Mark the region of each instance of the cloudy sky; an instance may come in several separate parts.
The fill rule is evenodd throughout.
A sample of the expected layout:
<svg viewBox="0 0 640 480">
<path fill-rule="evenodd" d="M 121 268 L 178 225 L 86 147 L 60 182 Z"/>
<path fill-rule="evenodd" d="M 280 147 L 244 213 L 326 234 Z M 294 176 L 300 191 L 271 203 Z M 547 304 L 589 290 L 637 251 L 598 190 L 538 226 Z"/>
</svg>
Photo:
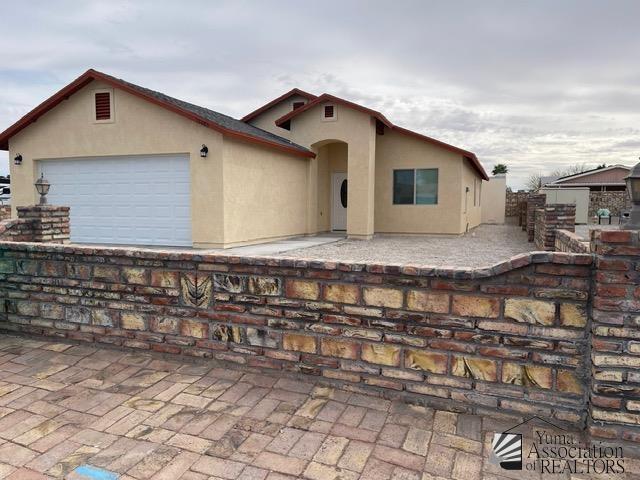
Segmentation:
<svg viewBox="0 0 640 480">
<path fill-rule="evenodd" d="M 509 186 L 521 188 L 531 173 L 544 173 L 573 164 L 636 163 L 640 152 L 640 1 L 541 0 L 525 2 L 508 0 L 458 1 L 238 1 L 47 1 L 7 2 L 0 20 L 0 130 L 4 130 L 26 112 L 91 67 L 162 92 L 238 117 L 295 86 L 318 94 L 326 91 L 381 111 L 395 123 L 475 152 L 488 170 L 502 162 L 509 166 Z M 0 151 L 0 174 L 8 171 L 7 153 Z"/>
</svg>

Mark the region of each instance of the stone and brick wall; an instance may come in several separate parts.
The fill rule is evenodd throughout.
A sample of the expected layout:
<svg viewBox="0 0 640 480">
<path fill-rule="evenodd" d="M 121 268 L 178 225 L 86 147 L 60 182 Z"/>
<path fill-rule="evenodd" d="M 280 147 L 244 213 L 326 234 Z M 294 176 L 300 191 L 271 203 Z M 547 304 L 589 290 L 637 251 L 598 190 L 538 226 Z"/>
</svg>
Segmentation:
<svg viewBox="0 0 640 480">
<path fill-rule="evenodd" d="M 575 231 L 575 214 L 576 208 L 574 204 L 555 204 L 536 209 L 535 214 L 535 218 L 534 237 L 536 249 L 546 251 L 555 251 L 555 245 L 556 231 L 560 229 L 571 231 Z"/>
<path fill-rule="evenodd" d="M 640 442 L 640 231 L 592 231 L 591 248 L 595 255 L 596 269 L 594 280 L 591 331 L 592 336 L 591 347 L 592 370 L 590 376 L 592 381 L 590 403 L 590 431 L 593 435 L 613 439 Z"/>
<path fill-rule="evenodd" d="M 590 245 L 589 241 L 585 241 L 578 235 L 575 232 L 561 229 L 556 231 L 555 242 L 555 251 L 569 253 L 590 253 Z"/>
<path fill-rule="evenodd" d="M 585 420 L 587 385 L 587 305 L 590 287 L 591 255 L 539 253 L 521 255 L 492 268 L 475 270 L 322 262 L 297 259 L 244 258 L 201 254 L 12 243 L 2 243 L 0 262 L 1 329 L 169 353 L 213 358 L 247 365 L 306 373 L 360 388 L 373 388 L 410 396 L 438 407 L 473 412 L 496 410 L 539 416 L 580 424 Z"/>
<path fill-rule="evenodd" d="M 0 221 L 0 240 L 48 243 L 68 243 L 70 238 L 69 215 L 69 207 L 54 206 L 46 205 L 33 205 L 35 206 L 17 207 L 18 219 Z"/>
<path fill-rule="evenodd" d="M 520 204 L 526 202 L 530 193 L 528 192 L 510 192 L 506 192 L 505 213 L 505 217 L 514 216 L 518 216 L 520 212 Z"/>
<path fill-rule="evenodd" d="M 10 219 L 11 215 L 11 206 L 9 205 L 0 205 L 0 221 L 2 221 Z"/>
<path fill-rule="evenodd" d="M 627 211 L 630 209 L 631 205 L 628 193 L 625 191 L 592 191 L 590 194 L 588 216 L 592 217 L 596 216 L 599 209 L 609 209 L 613 215 L 620 215 L 622 211 Z"/>
<path fill-rule="evenodd" d="M 526 222 L 522 225 L 523 229 L 527 232 L 529 242 L 533 242 L 535 238 L 535 213 L 536 209 L 545 206 L 546 196 L 545 194 L 530 194 L 527 200 L 526 209 Z"/>
</svg>

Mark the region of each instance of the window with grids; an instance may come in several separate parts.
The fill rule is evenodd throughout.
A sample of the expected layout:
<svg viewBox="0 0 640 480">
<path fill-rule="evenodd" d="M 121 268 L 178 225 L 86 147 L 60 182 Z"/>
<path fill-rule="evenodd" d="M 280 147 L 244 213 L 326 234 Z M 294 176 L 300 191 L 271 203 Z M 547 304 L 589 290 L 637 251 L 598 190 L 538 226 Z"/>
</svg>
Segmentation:
<svg viewBox="0 0 640 480">
<path fill-rule="evenodd" d="M 393 204 L 400 205 L 434 205 L 438 203 L 438 169 L 399 169 L 393 171 Z"/>
<path fill-rule="evenodd" d="M 96 120 L 111 120 L 111 94 L 108 92 L 96 92 L 95 95 L 95 104 Z"/>
</svg>

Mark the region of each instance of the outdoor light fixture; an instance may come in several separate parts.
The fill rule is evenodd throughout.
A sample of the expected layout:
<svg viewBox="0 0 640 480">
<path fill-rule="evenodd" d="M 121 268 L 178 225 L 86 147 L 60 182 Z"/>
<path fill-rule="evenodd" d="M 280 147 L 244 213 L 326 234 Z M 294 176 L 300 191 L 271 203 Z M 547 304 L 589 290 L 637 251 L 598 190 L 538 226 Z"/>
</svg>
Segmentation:
<svg viewBox="0 0 640 480">
<path fill-rule="evenodd" d="M 631 209 L 628 221 L 620 226 L 625 230 L 640 230 L 640 164 L 638 162 L 625 179 L 627 189 L 631 202 Z"/>
<path fill-rule="evenodd" d="M 23 158 L 21 154 L 18 154 L 14 159 L 14 164 L 17 165 L 21 165 L 22 163 Z"/>
<path fill-rule="evenodd" d="M 207 157 L 208 153 L 208 148 L 207 146 L 203 144 L 201 149 L 200 152 L 200 156 L 204 158 Z"/>
<path fill-rule="evenodd" d="M 46 205 L 47 203 L 46 195 L 48 194 L 50 188 L 50 184 L 44 177 L 42 173 L 41 176 L 34 184 L 38 193 L 40 194 L 40 198 L 39 205 Z"/>
</svg>

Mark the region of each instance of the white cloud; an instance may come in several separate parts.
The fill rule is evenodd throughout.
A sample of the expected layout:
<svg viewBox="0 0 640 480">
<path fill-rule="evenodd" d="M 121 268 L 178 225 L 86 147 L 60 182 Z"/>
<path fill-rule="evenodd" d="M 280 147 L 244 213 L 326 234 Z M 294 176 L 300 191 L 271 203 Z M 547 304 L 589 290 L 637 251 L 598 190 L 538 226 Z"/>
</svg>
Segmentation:
<svg viewBox="0 0 640 480">
<path fill-rule="evenodd" d="M 578 163 L 636 163 L 640 148 L 640 77 L 635 60 L 640 57 L 640 38 L 636 33 L 640 4 L 631 0 L 612 3 L 590 0 L 515 2 L 501 0 L 441 2 L 411 0 L 402 2 L 326 0 L 322 2 L 196 1 L 191 2 L 102 0 L 49 2 L 40 0 L 14 4 L 0 18 L 3 46 L 0 65 L 0 129 L 6 128 L 38 103 L 90 67 L 238 117 L 294 86 L 316 92 L 330 92 L 380 110 L 396 123 L 476 152 L 488 171 L 496 162 L 510 165 L 509 184 L 521 188 L 529 174 Z M 7 155 L 0 151 L 0 174 L 7 171 Z"/>
</svg>

